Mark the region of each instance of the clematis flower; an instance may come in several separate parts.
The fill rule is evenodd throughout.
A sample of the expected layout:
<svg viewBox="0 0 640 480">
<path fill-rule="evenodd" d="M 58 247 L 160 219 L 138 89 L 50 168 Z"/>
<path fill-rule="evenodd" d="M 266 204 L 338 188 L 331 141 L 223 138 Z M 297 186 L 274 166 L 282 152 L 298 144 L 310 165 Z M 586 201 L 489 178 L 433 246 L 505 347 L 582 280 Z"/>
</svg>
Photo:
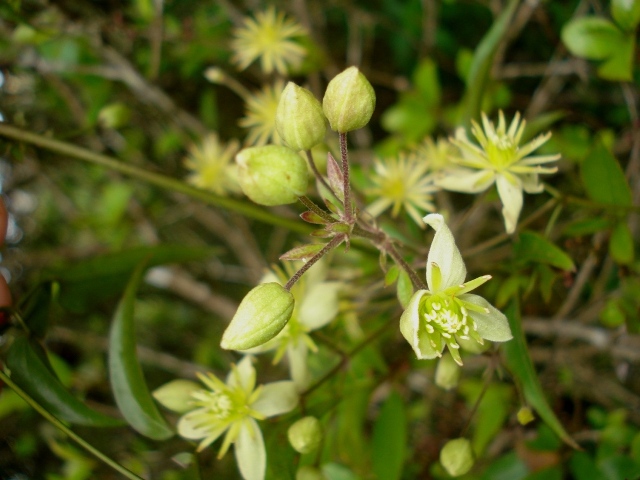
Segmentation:
<svg viewBox="0 0 640 480">
<path fill-rule="evenodd" d="M 252 349 L 244 351 L 244 353 L 257 354 L 271 351 L 275 351 L 273 363 L 277 363 L 286 355 L 292 379 L 300 391 L 308 386 L 310 379 L 310 374 L 307 364 L 309 352 L 317 352 L 317 346 L 310 336 L 311 332 L 325 326 L 335 318 L 338 312 L 338 292 L 340 288 L 340 282 L 326 281 L 326 264 L 320 261 L 307 271 L 304 275 L 290 290 L 295 299 L 295 306 L 290 320 L 278 335 L 264 344 Z M 270 273 L 264 276 L 261 282 L 278 282 L 285 283 L 287 275 L 282 271 L 275 273 Z"/>
<path fill-rule="evenodd" d="M 487 340 L 501 342 L 510 340 L 512 336 L 506 317 L 486 300 L 478 295 L 468 293 L 489 280 L 492 276 L 486 275 L 464 283 L 466 275 L 466 268 L 451 232 L 440 214 L 428 214 L 423 220 L 436 231 L 428 256 L 426 277 L 428 290 L 418 290 L 412 297 L 400 320 L 400 331 L 412 347 L 419 359 L 431 359 L 441 356 L 446 346 L 457 364 L 462 365 L 460 346 L 457 339 L 470 339 L 480 344 Z"/>
<path fill-rule="evenodd" d="M 237 464 L 244 480 L 264 480 L 266 464 L 266 451 L 261 431 L 256 421 L 289 412 L 297 406 L 298 398 L 296 387 L 292 381 L 280 381 L 256 387 L 256 373 L 250 356 L 245 356 L 237 365 L 233 365 L 227 379 L 223 382 L 211 373 L 204 375 L 199 374 L 199 378 L 206 388 L 194 382 L 183 380 L 176 380 L 161 387 L 152 394 L 163 406 L 179 413 L 185 413 L 180 419 L 177 426 L 178 432 L 184 438 L 200 441 L 197 451 L 201 451 L 226 432 L 218 457 L 222 458 L 233 443 Z"/>
<path fill-rule="evenodd" d="M 239 149 L 239 144 L 236 140 L 232 140 L 226 145 L 220 141 L 216 133 L 205 135 L 200 144 L 191 145 L 188 150 L 189 156 L 184 160 L 184 164 L 191 172 L 187 179 L 188 183 L 200 188 L 209 190 L 218 195 L 225 196 L 231 193 L 240 193 L 237 168 L 233 160 Z"/>
<path fill-rule="evenodd" d="M 461 155 L 452 156 L 451 160 L 460 166 L 447 171 L 437 179 L 436 183 L 444 189 L 469 193 L 476 193 L 486 190 L 495 182 L 503 207 L 502 212 L 507 233 L 514 233 L 523 203 L 523 190 L 528 193 L 539 193 L 544 189 L 539 180 L 539 174 L 548 174 L 557 172 L 557 167 L 544 167 L 540 165 L 558 160 L 561 155 L 528 156 L 551 137 L 551 131 L 539 136 L 527 144 L 519 146 L 526 123 L 517 112 L 507 130 L 504 114 L 500 111 L 497 129 L 482 112 L 482 129 L 478 123 L 472 121 L 472 132 L 480 146 L 471 143 L 463 129 L 458 129 L 451 142 L 460 149 Z"/>
<path fill-rule="evenodd" d="M 283 143 L 277 131 L 276 124 L 276 114 L 278 105 L 285 85 L 283 81 L 278 78 L 273 85 L 265 84 L 261 90 L 252 94 L 246 99 L 245 112 L 245 116 L 239 120 L 239 125 L 248 130 L 248 135 L 246 141 L 246 145 L 262 146 L 268 143 L 282 144 Z"/>
</svg>

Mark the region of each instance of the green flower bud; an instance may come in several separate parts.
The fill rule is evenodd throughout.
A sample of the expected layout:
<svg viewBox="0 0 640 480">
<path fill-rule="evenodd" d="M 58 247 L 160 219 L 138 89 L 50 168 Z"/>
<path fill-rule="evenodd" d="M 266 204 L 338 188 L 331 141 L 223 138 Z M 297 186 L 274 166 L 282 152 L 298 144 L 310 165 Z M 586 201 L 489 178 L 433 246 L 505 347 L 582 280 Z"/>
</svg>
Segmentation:
<svg viewBox="0 0 640 480">
<path fill-rule="evenodd" d="M 293 448 L 298 452 L 304 454 L 310 453 L 318 448 L 322 440 L 323 434 L 321 425 L 318 419 L 312 416 L 307 416 L 295 422 L 288 430 L 288 439 Z"/>
<path fill-rule="evenodd" d="M 302 150 L 308 150 L 323 141 L 326 131 L 326 122 L 321 104 L 310 91 L 293 83 L 289 82 L 283 91 L 277 108 L 275 121 L 277 130 L 280 136 L 290 148 L 297 151 Z"/>
<path fill-rule="evenodd" d="M 98 122 L 105 128 L 117 129 L 127 125 L 130 119 L 131 113 L 130 109 L 124 103 L 114 103 L 107 105 L 101 109 L 98 115 Z"/>
<path fill-rule="evenodd" d="M 533 421 L 535 418 L 531 408 L 530 408 L 526 406 L 522 406 L 517 413 L 517 418 L 518 422 L 522 425 L 525 425 Z"/>
<path fill-rule="evenodd" d="M 474 463 L 474 457 L 469 439 L 459 438 L 447 442 L 440 453 L 440 461 L 445 469 L 451 476 L 455 477 L 463 475 L 471 469 Z"/>
<path fill-rule="evenodd" d="M 296 474 L 296 480 L 327 480 L 327 477 L 318 469 L 310 465 L 306 465 L 299 468 Z"/>
<path fill-rule="evenodd" d="M 457 386 L 461 373 L 461 368 L 450 354 L 444 354 L 440 359 L 437 366 L 435 376 L 435 384 L 446 390 L 449 390 Z"/>
<path fill-rule="evenodd" d="M 302 157 L 288 147 L 276 145 L 269 145 L 259 147 L 245 148 L 236 155 L 236 159 L 239 169 L 239 183 L 244 193 L 254 202 L 262 205 L 271 206 L 292 203 L 306 193 L 308 177 L 307 166 Z"/>
<path fill-rule="evenodd" d="M 340 133 L 344 133 L 361 128 L 369 122 L 375 107 L 376 99 L 374 89 L 364 75 L 355 67 L 350 67 L 329 81 L 323 100 L 323 111 L 330 123 L 332 129 Z"/>
<path fill-rule="evenodd" d="M 250 291 L 241 302 L 236 313 L 222 336 L 221 347 L 230 350 L 246 350 L 263 344 L 275 337 L 284 327 L 291 317 L 294 307 L 294 298 L 292 294 L 279 284 L 274 282 L 261 284 Z"/>
<path fill-rule="evenodd" d="M 203 389 L 200 384 L 188 380 L 178 379 L 168 383 L 155 390 L 152 394 L 157 401 L 166 408 L 178 413 L 186 413 L 194 408 L 192 401 L 193 401 L 192 393 Z"/>
</svg>

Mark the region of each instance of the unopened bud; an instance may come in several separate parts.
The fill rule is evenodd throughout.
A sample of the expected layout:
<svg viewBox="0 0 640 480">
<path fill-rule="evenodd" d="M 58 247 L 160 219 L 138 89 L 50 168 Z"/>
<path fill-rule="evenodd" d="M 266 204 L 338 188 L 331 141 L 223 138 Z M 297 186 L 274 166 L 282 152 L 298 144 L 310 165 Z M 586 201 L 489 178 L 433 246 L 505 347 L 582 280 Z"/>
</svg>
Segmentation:
<svg viewBox="0 0 640 480">
<path fill-rule="evenodd" d="M 438 362 L 435 374 L 435 384 L 446 390 L 449 390 L 456 387 L 460 378 L 461 373 L 461 369 L 451 355 L 447 353 L 442 356 Z"/>
<path fill-rule="evenodd" d="M 474 457 L 469 439 L 459 438 L 447 442 L 440 452 L 440 462 L 445 469 L 451 476 L 455 477 L 463 475 L 471 469 L 474 463 Z"/>
<path fill-rule="evenodd" d="M 295 450 L 300 453 L 305 454 L 309 453 L 317 449 L 321 442 L 323 434 L 321 425 L 318 419 L 312 416 L 307 416 L 295 422 L 288 430 L 288 438 L 290 443 Z"/>
<path fill-rule="evenodd" d="M 530 408 L 526 406 L 522 406 L 517 413 L 517 418 L 518 422 L 522 425 L 525 425 L 533 421 L 535 418 L 531 408 Z"/>
<path fill-rule="evenodd" d="M 352 66 L 336 76 L 328 84 L 323 100 L 323 111 L 329 122 L 332 129 L 340 133 L 344 133 L 364 127 L 369 121 L 374 111 L 376 100 L 375 93 L 372 86 L 366 78 L 357 68 Z"/>
<path fill-rule="evenodd" d="M 275 121 L 277 130 L 280 136 L 290 148 L 297 151 L 302 150 L 308 150 L 323 141 L 326 131 L 326 121 L 321 104 L 310 91 L 293 83 L 289 82 L 283 91 L 277 108 Z"/>
<path fill-rule="evenodd" d="M 284 327 L 291 317 L 294 307 L 294 296 L 277 282 L 260 284 L 250 291 L 241 302 L 236 313 L 222 336 L 221 347 L 228 350 L 246 350 L 263 344 L 275 337 Z"/>
<path fill-rule="evenodd" d="M 253 147 L 244 149 L 237 154 L 236 159 L 239 169 L 239 181 L 244 194 L 256 203 L 268 206 L 280 205 L 292 203 L 306 193 L 308 178 L 307 165 L 301 156 L 288 147 L 277 145 L 266 145 L 268 146 Z"/>
</svg>

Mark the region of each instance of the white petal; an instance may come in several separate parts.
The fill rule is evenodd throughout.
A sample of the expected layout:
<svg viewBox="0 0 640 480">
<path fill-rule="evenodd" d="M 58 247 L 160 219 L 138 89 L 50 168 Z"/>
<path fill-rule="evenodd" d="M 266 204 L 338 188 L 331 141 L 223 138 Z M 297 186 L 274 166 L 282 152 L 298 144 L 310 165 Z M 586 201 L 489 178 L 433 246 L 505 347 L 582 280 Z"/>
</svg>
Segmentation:
<svg viewBox="0 0 640 480">
<path fill-rule="evenodd" d="M 522 208 L 523 200 L 522 186 L 519 182 L 516 186 L 505 177 L 501 175 L 497 177 L 496 183 L 499 195 L 503 205 L 502 213 L 504 218 L 505 226 L 507 233 L 513 233 L 515 230 L 520 212 Z"/>
<path fill-rule="evenodd" d="M 191 393 L 203 389 L 201 384 L 192 381 L 181 379 L 176 379 L 160 387 L 152 392 L 153 397 L 162 405 L 168 409 L 178 413 L 184 413 L 193 409 L 192 398 Z"/>
<path fill-rule="evenodd" d="M 465 168 L 447 170 L 444 174 L 437 175 L 434 182 L 437 186 L 447 190 L 468 193 L 477 193 L 485 190 L 492 185 L 495 179 L 495 173 L 490 170 L 473 170 Z"/>
<path fill-rule="evenodd" d="M 315 330 L 324 326 L 334 319 L 338 311 L 338 291 L 341 285 L 339 282 L 322 282 L 313 285 L 308 289 L 300 306 L 299 315 L 300 322 L 310 331 Z"/>
<path fill-rule="evenodd" d="M 420 301 L 424 295 L 428 295 L 430 293 L 425 290 L 418 290 L 411 298 L 407 306 L 400 319 L 400 330 L 402 334 L 411 346 L 419 359 L 423 357 L 419 347 L 419 329 L 420 325 L 419 310 Z"/>
<path fill-rule="evenodd" d="M 293 381 L 280 381 L 264 385 L 260 395 L 256 401 L 250 407 L 263 415 L 269 417 L 286 413 L 292 410 L 297 406 L 299 398 L 297 388 Z"/>
<path fill-rule="evenodd" d="M 539 178 L 538 174 L 534 173 L 526 174 L 519 175 L 522 181 L 524 191 L 528 193 L 539 193 L 544 190 L 544 186 L 539 182 Z"/>
<path fill-rule="evenodd" d="M 256 371 L 252 364 L 252 357 L 248 355 L 242 358 L 242 359 L 229 373 L 226 380 L 227 385 L 232 388 L 240 388 L 249 394 L 255 389 Z"/>
<path fill-rule="evenodd" d="M 458 285 L 463 284 L 466 276 L 466 268 L 453 236 L 442 215 L 438 214 L 429 214 L 422 219 L 429 225 L 436 230 L 436 232 L 428 254 L 427 263 L 427 284 L 432 292 L 437 293 L 434 289 L 432 273 L 432 264 L 435 263 L 439 266 L 442 279 L 437 291 L 441 291 L 454 285 Z"/>
<path fill-rule="evenodd" d="M 228 429 L 229 422 L 212 422 L 209 413 L 206 409 L 198 409 L 183 415 L 179 420 L 177 426 L 177 430 L 180 436 L 189 439 L 201 439 L 207 437 L 213 438 L 209 443 L 212 442 Z"/>
<path fill-rule="evenodd" d="M 475 304 L 488 309 L 489 313 L 470 312 L 471 317 L 474 319 L 478 328 L 478 334 L 484 339 L 497 342 L 507 341 L 513 338 L 506 316 L 482 297 L 474 294 L 465 294 L 458 297 L 463 301 Z"/>
<path fill-rule="evenodd" d="M 310 380 L 310 373 L 307 364 L 308 346 L 302 337 L 296 342 L 291 342 L 287 348 L 287 354 L 291 378 L 299 391 L 303 391 L 309 384 Z"/>
<path fill-rule="evenodd" d="M 266 465 L 266 452 L 264 442 L 261 431 L 256 421 L 251 418 L 246 418 L 243 423 L 236 440 L 234 449 L 237 464 L 244 480 L 263 480 L 265 475 Z"/>
</svg>

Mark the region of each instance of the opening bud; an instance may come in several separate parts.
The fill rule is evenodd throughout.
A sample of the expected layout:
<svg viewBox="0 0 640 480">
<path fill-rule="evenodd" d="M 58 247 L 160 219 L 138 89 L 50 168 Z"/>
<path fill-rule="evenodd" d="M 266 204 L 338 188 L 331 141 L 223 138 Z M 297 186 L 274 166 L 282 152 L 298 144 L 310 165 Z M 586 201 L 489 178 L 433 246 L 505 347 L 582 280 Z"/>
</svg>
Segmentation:
<svg viewBox="0 0 640 480">
<path fill-rule="evenodd" d="M 277 108 L 275 121 L 277 130 L 280 136 L 290 148 L 297 151 L 310 149 L 324 140 L 326 129 L 326 122 L 321 104 L 310 91 L 293 83 L 289 82 L 283 91 Z"/>
<path fill-rule="evenodd" d="M 461 375 L 461 368 L 450 354 L 445 353 L 438 362 L 435 374 L 435 384 L 446 390 L 451 390 L 457 386 Z"/>
<path fill-rule="evenodd" d="M 364 127 L 369 121 L 374 111 L 376 100 L 375 93 L 372 86 L 366 78 L 357 68 L 352 66 L 336 76 L 328 84 L 323 100 L 323 111 L 329 122 L 332 129 L 340 133 L 344 133 Z"/>
<path fill-rule="evenodd" d="M 236 313 L 222 336 L 221 347 L 230 350 L 246 350 L 263 344 L 275 337 L 284 327 L 291 317 L 294 307 L 294 296 L 277 282 L 260 284 L 250 291 L 241 302 Z"/>
<path fill-rule="evenodd" d="M 304 454 L 310 453 L 318 448 L 322 440 L 323 434 L 321 425 L 318 419 L 312 416 L 307 416 L 293 423 L 288 430 L 288 439 L 293 448 L 298 452 Z"/>
<path fill-rule="evenodd" d="M 239 169 L 239 182 L 244 194 L 256 203 L 267 206 L 272 206 L 292 203 L 305 194 L 308 180 L 307 165 L 300 155 L 288 147 L 276 145 L 259 146 L 244 149 L 235 156 Z"/>
<path fill-rule="evenodd" d="M 448 441 L 440 452 L 440 461 L 445 469 L 451 476 L 455 477 L 463 475 L 471 469 L 474 463 L 474 457 L 469 439 L 461 438 Z"/>
</svg>

